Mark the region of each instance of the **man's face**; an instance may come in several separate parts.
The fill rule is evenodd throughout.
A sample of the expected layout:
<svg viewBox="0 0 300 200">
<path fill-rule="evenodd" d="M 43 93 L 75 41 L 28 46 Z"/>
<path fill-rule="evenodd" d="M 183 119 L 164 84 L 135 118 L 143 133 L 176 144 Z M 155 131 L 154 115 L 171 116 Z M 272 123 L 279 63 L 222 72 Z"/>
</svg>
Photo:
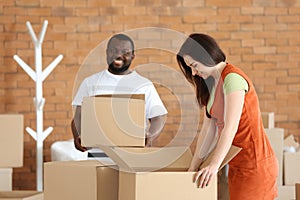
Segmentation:
<svg viewBox="0 0 300 200">
<path fill-rule="evenodd" d="M 109 71 L 115 74 L 121 74 L 127 70 L 130 66 L 132 61 L 134 58 L 134 56 L 132 48 L 130 41 L 122 40 L 120 40 L 116 38 L 112 39 L 110 44 L 107 49 L 107 63 L 109 67 Z"/>
</svg>

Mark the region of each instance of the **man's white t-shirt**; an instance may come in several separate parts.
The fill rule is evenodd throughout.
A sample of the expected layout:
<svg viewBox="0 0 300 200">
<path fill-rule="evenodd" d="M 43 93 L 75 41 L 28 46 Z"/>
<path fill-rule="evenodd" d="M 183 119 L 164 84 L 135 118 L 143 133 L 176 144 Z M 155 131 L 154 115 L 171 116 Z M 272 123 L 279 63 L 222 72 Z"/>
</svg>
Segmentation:
<svg viewBox="0 0 300 200">
<path fill-rule="evenodd" d="M 136 71 L 132 71 L 130 74 L 124 75 L 115 75 L 111 73 L 107 70 L 103 70 L 84 79 L 79 88 L 77 93 L 72 102 L 72 106 L 81 106 L 82 104 L 83 97 L 90 96 L 105 94 L 145 94 L 146 119 L 150 119 L 154 117 L 167 114 L 167 111 L 158 94 L 152 82 L 146 78 L 139 75 Z"/>
<path fill-rule="evenodd" d="M 90 96 L 105 94 L 145 94 L 145 99 L 146 117 L 145 121 L 154 117 L 167 114 L 167 111 L 158 94 L 152 82 L 138 74 L 137 72 L 133 71 L 132 73 L 125 75 L 115 75 L 111 73 L 107 70 L 103 70 L 84 79 L 79 88 L 76 95 L 73 100 L 72 103 L 73 106 L 82 106 L 83 97 Z M 93 148 L 88 151 L 91 153 L 98 153 L 104 152 L 100 149 L 96 148 Z M 99 160 L 105 161 L 105 163 L 114 163 L 110 158 L 102 157 Z M 146 130 L 147 128 L 147 121 L 146 124 Z"/>
</svg>

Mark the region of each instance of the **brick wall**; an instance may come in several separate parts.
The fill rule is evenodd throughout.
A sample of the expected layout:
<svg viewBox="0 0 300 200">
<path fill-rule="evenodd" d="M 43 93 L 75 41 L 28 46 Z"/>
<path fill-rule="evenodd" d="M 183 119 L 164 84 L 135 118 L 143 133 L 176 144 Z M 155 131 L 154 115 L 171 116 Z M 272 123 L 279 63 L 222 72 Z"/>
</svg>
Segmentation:
<svg viewBox="0 0 300 200">
<path fill-rule="evenodd" d="M 220 45 L 227 54 L 228 61 L 242 68 L 252 79 L 257 89 L 261 105 L 261 111 L 275 111 L 276 126 L 286 128 L 286 134 L 294 134 L 299 140 L 300 132 L 300 70 L 299 66 L 300 56 L 300 2 L 295 0 L 141 0 L 11 0 L 1 1 L 0 8 L 0 104 L 0 113 L 24 113 L 25 125 L 35 129 L 35 108 L 33 104 L 33 98 L 35 94 L 35 84 L 13 59 L 13 55 L 18 54 L 29 66 L 34 66 L 34 48 L 26 27 L 26 21 L 30 21 L 37 35 L 45 19 L 49 22 L 43 45 L 43 66 L 47 66 L 57 55 L 63 54 L 64 58 L 58 66 L 44 82 L 44 96 L 46 100 L 44 108 L 44 127 L 54 126 L 54 130 L 45 141 L 44 152 L 44 161 L 50 161 L 50 146 L 54 141 L 71 139 L 71 133 L 69 125 L 73 114 L 71 104 L 74 87 L 83 73 L 76 76 L 90 51 L 100 44 L 114 33 L 118 32 L 135 30 L 139 28 L 150 27 L 165 28 L 181 34 L 188 34 L 194 32 L 202 32 L 210 34 L 217 39 Z M 24 131 L 24 167 L 14 169 L 13 183 L 14 189 L 36 189 L 35 176 L 36 171 L 35 150 L 35 141 Z M 177 108 L 178 100 L 168 88 L 160 84 L 156 84 L 160 94 L 168 108 L 171 115 L 164 131 L 165 133 L 157 145 L 165 144 L 172 139 L 171 134 L 177 131 L 180 113 Z M 158 63 L 176 69 L 175 52 L 155 51 L 142 49 L 138 52 L 134 64 Z M 153 44 L 146 45 L 162 46 L 169 45 L 174 48 L 180 45 L 178 40 L 171 41 L 166 35 L 150 32 L 136 37 L 141 44 L 148 38 L 153 39 Z M 160 77 L 160 73 L 152 72 L 149 67 L 150 74 Z M 185 100 L 193 99 L 193 97 L 186 95 Z M 183 87 L 177 91 L 186 91 Z"/>
</svg>

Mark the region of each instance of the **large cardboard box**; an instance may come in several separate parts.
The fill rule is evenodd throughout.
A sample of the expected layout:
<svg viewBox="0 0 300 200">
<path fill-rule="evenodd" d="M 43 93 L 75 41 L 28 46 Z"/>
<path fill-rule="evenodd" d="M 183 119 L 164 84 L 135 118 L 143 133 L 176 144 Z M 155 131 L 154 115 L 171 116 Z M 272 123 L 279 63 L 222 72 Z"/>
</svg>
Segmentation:
<svg viewBox="0 0 300 200">
<path fill-rule="evenodd" d="M 98 161 L 94 160 L 87 160 L 85 161 L 68 161 L 52 162 L 48 162 L 44 164 L 44 196 L 45 200 L 84 200 L 82 199 L 91 200 L 118 200 L 118 184 L 119 176 L 116 166 L 106 166 Z"/>
<path fill-rule="evenodd" d="M 299 171 L 300 161 L 300 152 L 293 152 L 295 153 L 288 152 L 284 152 L 284 185 L 288 185 L 293 186 L 298 182 L 300 182 L 300 175 Z"/>
<path fill-rule="evenodd" d="M 275 153 L 278 163 L 279 168 L 277 180 L 277 185 L 283 185 L 283 151 L 284 145 L 283 147 L 284 141 L 284 129 L 280 128 L 268 128 L 270 129 L 265 129 L 265 131 L 267 135 L 273 149 Z"/>
<path fill-rule="evenodd" d="M 288 186 L 282 185 L 284 186 L 278 186 L 278 195 L 276 199 L 274 200 L 295 200 L 295 187 L 293 186 Z"/>
<path fill-rule="evenodd" d="M 94 97 L 84 97 L 81 110 L 81 139 L 84 146 L 93 147 L 97 147 L 98 145 L 115 146 L 137 146 L 141 147 L 145 146 L 145 125 L 146 121 L 145 114 L 145 104 L 144 95 L 140 94 L 134 95 L 127 95 L 102 95 Z"/>
<path fill-rule="evenodd" d="M 23 115 L 17 114 L 4 114 L 0 115 L 0 167 L 6 168 L 15 167 L 22 167 L 23 165 L 23 127 L 24 129 L 23 120 Z"/>
<path fill-rule="evenodd" d="M 0 191 L 11 191 L 12 189 L 12 170 L 13 172 L 12 168 L 0 168 Z"/>
<path fill-rule="evenodd" d="M 42 192 L 32 191 L 8 191 L 4 192 L 0 192 L 0 200 L 43 200 L 44 198 L 43 194 Z"/>
<path fill-rule="evenodd" d="M 172 171 L 142 172 L 137 172 L 133 173 L 125 172 L 120 171 L 119 188 L 119 200 L 164 200 L 168 199 L 173 200 L 187 200 L 202 199 L 217 200 L 217 180 L 215 179 L 211 182 L 209 186 L 203 189 L 197 188 L 196 184 L 192 182 L 195 172 L 179 171 L 178 170 L 173 172 Z"/>
<path fill-rule="evenodd" d="M 144 171 L 145 169 L 142 165 L 140 170 L 139 168 L 140 164 L 136 162 L 131 162 L 133 158 L 122 157 L 120 153 L 114 150 L 115 148 L 106 149 L 101 147 L 121 168 L 119 174 L 119 200 L 163 200 L 167 199 L 178 200 L 206 199 L 215 200 L 217 199 L 217 177 L 212 181 L 209 186 L 203 189 L 197 188 L 196 183 L 193 183 L 193 178 L 196 172 L 188 172 L 187 169 L 190 163 L 192 156 L 188 153 L 184 153 L 180 147 L 169 147 L 169 157 L 173 157 L 173 162 L 161 169 L 157 169 L 156 171 Z M 224 160 L 221 167 L 225 165 L 230 160 L 240 151 L 240 148 L 232 147 L 229 153 Z M 164 154 L 159 160 L 167 155 L 168 150 L 161 153 Z M 204 166 L 208 164 L 210 156 L 203 165 Z M 182 156 L 177 157 L 179 152 L 182 152 Z M 141 148 L 140 151 L 143 151 L 147 148 Z M 167 149 L 166 147 L 159 149 L 159 153 L 163 148 Z M 179 148 L 178 152 L 174 148 Z"/>
<path fill-rule="evenodd" d="M 298 183 L 296 183 L 295 188 L 296 196 L 296 200 L 300 200 L 300 182 Z"/>
<path fill-rule="evenodd" d="M 274 112 L 261 112 L 262 119 L 264 127 L 265 128 L 274 128 L 275 126 Z"/>
</svg>

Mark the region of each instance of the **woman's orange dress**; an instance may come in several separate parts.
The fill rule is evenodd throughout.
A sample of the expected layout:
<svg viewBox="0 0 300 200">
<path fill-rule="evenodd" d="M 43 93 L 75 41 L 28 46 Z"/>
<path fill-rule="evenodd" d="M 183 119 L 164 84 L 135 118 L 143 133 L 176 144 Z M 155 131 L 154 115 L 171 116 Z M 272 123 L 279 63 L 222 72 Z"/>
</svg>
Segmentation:
<svg viewBox="0 0 300 200">
<path fill-rule="evenodd" d="M 228 179 L 230 196 L 230 200 L 273 200 L 277 195 L 277 185 L 276 180 L 278 173 L 278 163 L 273 150 L 265 133 L 261 117 L 258 98 L 252 82 L 240 69 L 229 64 L 223 69 L 220 80 L 215 91 L 215 98 L 209 114 L 211 118 L 215 120 L 220 135 L 224 125 L 224 102 L 223 83 L 226 76 L 230 73 L 236 73 L 242 76 L 248 83 L 249 87 L 248 91 L 245 95 L 244 105 L 241 116 L 238 129 L 233 141 L 233 145 L 243 148 L 242 149 L 239 154 L 229 162 L 229 170 Z"/>
</svg>

